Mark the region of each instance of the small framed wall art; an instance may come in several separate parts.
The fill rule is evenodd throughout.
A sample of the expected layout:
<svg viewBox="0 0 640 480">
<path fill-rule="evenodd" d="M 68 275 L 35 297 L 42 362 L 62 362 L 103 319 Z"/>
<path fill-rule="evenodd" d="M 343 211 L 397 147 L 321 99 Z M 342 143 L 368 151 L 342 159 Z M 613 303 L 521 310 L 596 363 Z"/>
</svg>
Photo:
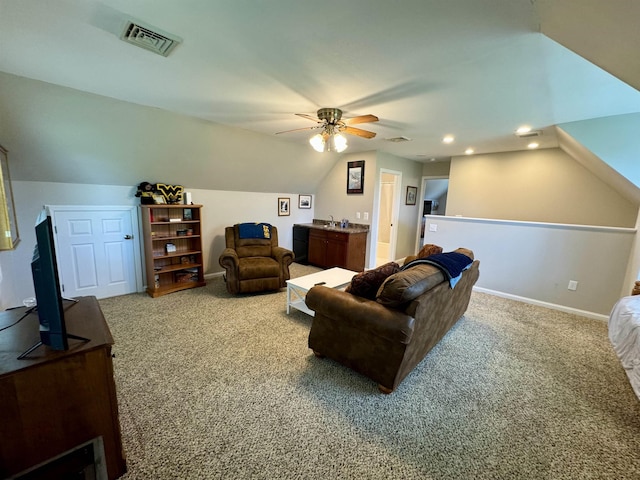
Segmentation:
<svg viewBox="0 0 640 480">
<path fill-rule="evenodd" d="M 364 178 L 364 167 L 365 163 L 363 159 L 359 161 L 348 162 L 347 185 L 347 194 L 363 194 Z"/>
<path fill-rule="evenodd" d="M 417 191 L 417 187 L 409 186 L 407 186 L 406 199 L 405 204 L 408 205 L 416 205 Z"/>
<path fill-rule="evenodd" d="M 290 214 L 290 198 L 288 197 L 279 197 L 278 200 L 278 216 L 289 216 Z"/>
<path fill-rule="evenodd" d="M 301 209 L 309 209 L 311 208 L 312 200 L 312 196 L 310 195 L 299 195 L 299 203 L 298 207 Z"/>
</svg>

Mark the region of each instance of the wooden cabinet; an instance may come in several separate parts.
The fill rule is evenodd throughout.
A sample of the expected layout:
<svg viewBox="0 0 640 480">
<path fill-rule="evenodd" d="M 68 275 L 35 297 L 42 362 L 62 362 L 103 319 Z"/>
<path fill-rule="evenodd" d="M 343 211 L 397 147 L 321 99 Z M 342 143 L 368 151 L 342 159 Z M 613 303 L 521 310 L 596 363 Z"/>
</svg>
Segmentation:
<svg viewBox="0 0 640 480">
<path fill-rule="evenodd" d="M 147 292 L 150 296 L 155 297 L 182 290 L 207 285 L 204 279 L 202 246 L 201 205 L 141 205 L 141 212 L 144 241 L 144 245 L 147 285 Z"/>
<path fill-rule="evenodd" d="M 308 252 L 308 260 L 311 264 L 325 268 L 339 267 L 354 271 L 363 271 L 365 262 L 366 240 L 367 232 L 352 233 L 312 228 L 309 233 Z"/>
<path fill-rule="evenodd" d="M 27 311 L 26 307 L 0 312 L 0 328 L 11 326 L 0 334 L 0 422 L 2 433 L 0 437 L 0 478 L 9 477 L 41 463 L 49 465 L 52 459 L 81 445 L 101 437 L 108 479 L 120 478 L 127 470 L 122 445 L 111 351 L 113 340 L 96 297 L 80 297 L 78 302 L 65 310 L 65 321 L 68 332 L 87 338 L 88 343 L 70 339 L 70 350 L 55 351 L 43 345 L 21 360 L 16 359 L 39 339 L 39 324 L 37 314 L 32 312 L 15 324 Z M 76 476 L 64 476 L 58 471 L 57 476 L 51 473 L 27 478 L 76 478 Z M 50 472 L 44 465 L 40 471 Z"/>
</svg>

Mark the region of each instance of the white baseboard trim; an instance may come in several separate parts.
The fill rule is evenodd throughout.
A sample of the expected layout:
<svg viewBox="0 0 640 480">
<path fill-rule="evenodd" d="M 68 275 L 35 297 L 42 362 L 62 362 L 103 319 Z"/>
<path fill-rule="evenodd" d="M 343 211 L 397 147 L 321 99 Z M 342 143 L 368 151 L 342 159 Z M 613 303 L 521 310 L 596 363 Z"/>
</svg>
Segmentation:
<svg viewBox="0 0 640 480">
<path fill-rule="evenodd" d="M 205 280 L 206 279 L 209 279 L 217 277 L 221 277 L 223 276 L 225 272 L 224 271 L 220 271 L 220 272 L 209 273 L 204 275 Z"/>
<path fill-rule="evenodd" d="M 585 317 L 608 322 L 609 317 L 605 315 L 556 304 L 546 302 L 497 291 L 475 286 L 474 285 L 473 290 L 478 292 L 509 299 L 556 310 Z"/>
</svg>

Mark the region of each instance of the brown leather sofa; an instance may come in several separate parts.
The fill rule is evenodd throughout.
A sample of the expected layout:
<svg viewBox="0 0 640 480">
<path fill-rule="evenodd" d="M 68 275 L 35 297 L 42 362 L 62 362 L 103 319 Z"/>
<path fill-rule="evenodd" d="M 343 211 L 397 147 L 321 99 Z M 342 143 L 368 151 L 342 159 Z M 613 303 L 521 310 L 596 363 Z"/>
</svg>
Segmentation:
<svg viewBox="0 0 640 480">
<path fill-rule="evenodd" d="M 293 261 L 294 256 L 293 252 L 283 247 L 278 246 L 278 232 L 275 226 L 270 225 L 270 238 L 241 238 L 239 224 L 225 228 L 225 236 L 226 246 L 219 258 L 219 264 L 226 270 L 226 285 L 228 292 L 232 294 L 268 291 L 274 291 L 286 286 L 286 282 L 290 277 L 289 266 Z"/>
<path fill-rule="evenodd" d="M 315 312 L 309 336 L 309 346 L 317 357 L 328 357 L 374 380 L 382 393 L 391 393 L 461 317 L 468 307 L 473 286 L 479 277 L 479 262 L 475 261 L 463 273 L 453 289 L 441 270 L 431 265 L 419 265 L 393 274 L 384 281 L 373 300 L 335 289 L 319 286 L 311 288 L 306 297 L 306 305 Z M 473 259 L 473 253 L 464 249 L 467 256 Z"/>
</svg>

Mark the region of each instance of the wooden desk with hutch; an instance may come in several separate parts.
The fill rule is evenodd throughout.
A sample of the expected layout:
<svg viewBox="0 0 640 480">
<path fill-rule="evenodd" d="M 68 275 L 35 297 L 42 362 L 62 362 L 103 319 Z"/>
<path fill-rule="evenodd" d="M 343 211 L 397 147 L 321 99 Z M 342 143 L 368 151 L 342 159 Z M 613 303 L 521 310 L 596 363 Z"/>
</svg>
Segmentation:
<svg viewBox="0 0 640 480">
<path fill-rule="evenodd" d="M 104 461 L 109 479 L 115 479 L 126 473 L 126 464 L 122 446 L 111 351 L 114 342 L 96 298 L 92 297 L 80 297 L 78 302 L 72 305 L 65 303 L 65 321 L 68 332 L 91 340 L 87 342 L 70 339 L 68 351 L 55 351 L 45 346 L 39 347 L 22 360 L 16 358 L 39 340 L 39 325 L 37 315 L 33 312 L 16 324 L 0 332 L 0 479 L 12 476 L 100 437 L 104 448 Z M 0 328 L 10 326 L 28 311 L 24 306 L 16 309 L 0 312 Z"/>
</svg>

